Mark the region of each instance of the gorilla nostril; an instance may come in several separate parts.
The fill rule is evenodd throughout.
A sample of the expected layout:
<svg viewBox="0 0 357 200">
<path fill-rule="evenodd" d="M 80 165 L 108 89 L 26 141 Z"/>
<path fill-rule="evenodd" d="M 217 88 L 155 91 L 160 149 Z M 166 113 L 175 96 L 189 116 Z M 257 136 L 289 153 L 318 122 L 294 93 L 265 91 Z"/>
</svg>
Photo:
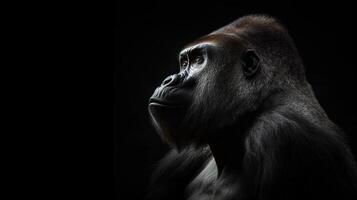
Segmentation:
<svg viewBox="0 0 357 200">
<path fill-rule="evenodd" d="M 172 86 L 178 83 L 179 77 L 176 73 L 175 75 L 172 75 L 168 77 L 162 82 L 162 86 Z"/>
<path fill-rule="evenodd" d="M 173 78 L 172 76 L 171 76 L 167 78 L 163 81 L 162 85 L 168 85 L 172 82 Z"/>
</svg>

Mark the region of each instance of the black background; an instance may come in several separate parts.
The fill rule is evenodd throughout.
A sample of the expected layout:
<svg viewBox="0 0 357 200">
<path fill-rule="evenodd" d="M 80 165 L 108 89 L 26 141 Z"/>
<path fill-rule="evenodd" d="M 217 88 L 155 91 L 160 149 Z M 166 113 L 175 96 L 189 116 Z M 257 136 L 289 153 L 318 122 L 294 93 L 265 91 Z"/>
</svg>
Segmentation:
<svg viewBox="0 0 357 200">
<path fill-rule="evenodd" d="M 345 131 L 349 143 L 355 156 L 357 156 L 357 120 L 356 113 L 357 109 L 356 100 L 356 58 L 354 29 L 357 23 L 353 4 L 348 5 L 341 2 L 334 3 L 325 2 L 320 4 L 302 3 L 298 1 L 271 2 L 263 1 L 228 1 L 200 2 L 172 1 L 168 1 L 116 2 L 115 12 L 116 16 L 115 29 L 114 104 L 115 110 L 114 114 L 115 178 L 115 187 L 116 199 L 142 199 L 144 194 L 151 171 L 156 163 L 165 153 L 168 149 L 167 145 L 162 143 L 152 127 L 148 116 L 147 107 L 148 100 L 157 85 L 167 76 L 178 71 L 176 60 L 177 51 L 184 45 L 201 36 L 209 33 L 221 27 L 246 14 L 267 14 L 277 17 L 289 30 L 304 61 L 308 80 L 311 84 L 320 103 L 330 118 Z"/>
</svg>

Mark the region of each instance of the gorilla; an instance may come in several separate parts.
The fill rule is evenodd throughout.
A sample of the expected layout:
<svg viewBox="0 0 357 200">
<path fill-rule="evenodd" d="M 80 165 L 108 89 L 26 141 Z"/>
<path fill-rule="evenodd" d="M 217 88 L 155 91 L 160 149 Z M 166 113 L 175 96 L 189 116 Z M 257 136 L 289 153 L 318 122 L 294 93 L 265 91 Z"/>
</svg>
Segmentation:
<svg viewBox="0 0 357 200">
<path fill-rule="evenodd" d="M 158 164 L 148 189 L 147 199 L 156 199 L 225 200 L 229 199 L 246 200 L 274 200 L 331 199 L 348 200 L 357 199 L 357 170 L 355 161 L 341 131 L 328 117 L 316 99 L 312 89 L 306 79 L 303 63 L 291 37 L 284 26 L 275 18 L 264 15 L 247 15 L 213 32 L 198 39 L 184 47 L 178 55 L 179 73 L 167 77 L 151 96 L 148 107 L 153 124 L 163 141 L 172 147 L 170 151 Z"/>
</svg>

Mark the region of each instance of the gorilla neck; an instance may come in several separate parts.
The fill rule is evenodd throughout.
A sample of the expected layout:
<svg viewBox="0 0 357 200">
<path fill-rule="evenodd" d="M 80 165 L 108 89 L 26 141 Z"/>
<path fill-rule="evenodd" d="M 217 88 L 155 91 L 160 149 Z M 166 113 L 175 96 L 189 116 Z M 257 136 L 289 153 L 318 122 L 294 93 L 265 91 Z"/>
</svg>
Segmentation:
<svg viewBox="0 0 357 200">
<path fill-rule="evenodd" d="M 242 139 L 231 136 L 227 137 L 223 138 L 218 138 L 214 141 L 210 142 L 209 145 L 217 166 L 218 174 L 219 175 L 220 175 L 224 172 L 225 173 L 230 173 L 234 172 L 236 175 L 239 170 L 240 172 L 243 165 L 243 160 L 244 152 L 243 145 L 238 145 L 236 140 L 241 141 L 241 140 Z M 227 133 L 222 133 L 225 134 Z"/>
<path fill-rule="evenodd" d="M 248 116 L 247 115 L 244 119 L 236 120 L 240 123 L 236 123 L 228 127 L 218 130 L 211 135 L 216 135 L 208 143 L 209 145 L 217 166 L 218 174 L 219 176 L 223 173 L 228 173 L 228 174 L 232 173 L 237 174 L 242 170 L 243 164 L 243 160 L 245 152 L 244 142 L 245 138 L 245 133 L 249 128 L 252 124 L 257 113 L 254 113 Z"/>
</svg>

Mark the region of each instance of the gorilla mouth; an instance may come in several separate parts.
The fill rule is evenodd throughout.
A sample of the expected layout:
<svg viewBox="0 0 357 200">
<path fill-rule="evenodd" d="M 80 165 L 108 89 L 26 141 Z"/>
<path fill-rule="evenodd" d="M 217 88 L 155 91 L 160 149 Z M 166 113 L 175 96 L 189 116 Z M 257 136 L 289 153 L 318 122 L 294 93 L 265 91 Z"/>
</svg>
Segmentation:
<svg viewBox="0 0 357 200">
<path fill-rule="evenodd" d="M 155 105 L 167 107 L 179 107 L 183 106 L 182 104 L 178 104 L 177 102 L 168 101 L 166 100 L 153 97 L 151 99 L 150 97 L 149 104 L 150 105 Z"/>
</svg>

